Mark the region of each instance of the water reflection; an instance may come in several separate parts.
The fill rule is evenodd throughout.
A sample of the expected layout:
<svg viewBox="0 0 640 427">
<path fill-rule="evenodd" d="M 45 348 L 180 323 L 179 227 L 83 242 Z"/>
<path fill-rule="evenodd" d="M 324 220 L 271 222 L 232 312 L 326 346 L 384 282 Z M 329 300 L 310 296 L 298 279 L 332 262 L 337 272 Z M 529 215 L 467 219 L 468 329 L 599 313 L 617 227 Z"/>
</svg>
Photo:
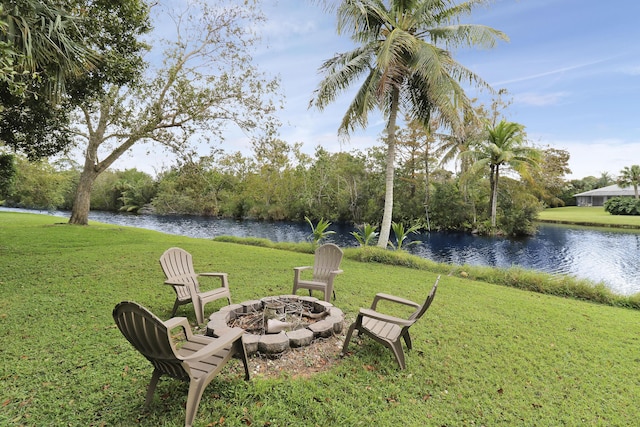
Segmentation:
<svg viewBox="0 0 640 427">
<path fill-rule="evenodd" d="M 470 235 L 462 233 L 431 233 L 413 236 L 420 243 L 406 247 L 413 254 L 439 262 L 457 264 L 482 265 L 505 268 L 512 266 L 519 266 L 555 274 L 567 274 L 604 283 L 618 294 L 628 295 L 640 292 L 640 277 L 637 273 L 640 262 L 640 232 L 627 230 L 572 227 L 557 225 L 541 225 L 536 236 L 523 239 L 512 239 Z M 223 235 L 264 238 L 277 242 L 300 242 L 308 239 L 310 230 L 307 223 L 272 223 L 246 220 L 240 221 L 183 216 L 162 216 L 117 214 L 106 212 L 91 212 L 89 218 L 94 221 L 150 229 L 172 234 L 200 238 L 211 238 Z M 353 226 L 333 224 L 330 229 L 337 232 L 330 239 L 342 247 L 356 246 L 357 243 L 351 234 Z M 56 211 L 48 214 L 68 217 L 69 213 Z M 0 208 L 0 210 L 17 210 Z"/>
</svg>

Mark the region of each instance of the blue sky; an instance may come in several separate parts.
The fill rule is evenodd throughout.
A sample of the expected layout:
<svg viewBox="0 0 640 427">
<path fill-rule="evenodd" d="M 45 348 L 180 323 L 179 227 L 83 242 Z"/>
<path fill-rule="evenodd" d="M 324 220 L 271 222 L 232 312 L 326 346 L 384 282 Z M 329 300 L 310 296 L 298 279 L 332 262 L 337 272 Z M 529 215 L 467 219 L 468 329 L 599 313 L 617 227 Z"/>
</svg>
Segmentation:
<svg viewBox="0 0 640 427">
<path fill-rule="evenodd" d="M 465 49 L 452 52 L 456 60 L 479 75 L 495 89 L 507 89 L 512 104 L 505 113 L 505 119 L 524 124 L 530 141 L 539 146 L 567 150 L 572 155 L 569 163 L 572 173 L 566 178 L 581 178 L 606 172 L 616 177 L 624 166 L 640 163 L 640 26 L 637 22 L 640 11 L 640 2 L 617 0 L 606 4 L 593 0 L 495 0 L 490 6 L 476 9 L 464 22 L 491 26 L 506 33 L 511 40 L 491 49 Z M 384 124 L 380 117 L 371 116 L 368 129 L 356 131 L 347 142 L 338 139 L 337 129 L 354 91 L 347 92 L 324 111 L 306 108 L 321 77 L 317 71 L 323 61 L 353 47 L 347 36 L 338 36 L 335 31 L 335 17 L 327 13 L 313 0 L 262 0 L 268 20 L 259 30 L 264 40 L 255 55 L 255 63 L 265 71 L 281 78 L 286 107 L 279 114 L 283 124 L 279 137 L 291 144 L 301 141 L 304 151 L 311 154 L 319 144 L 331 152 L 360 150 L 377 143 Z M 239 150 L 249 154 L 248 143 L 243 135 L 230 129 L 228 140 L 221 146 L 227 153 Z M 486 96 L 471 90 L 469 96 Z M 114 167 L 125 168 L 129 165 L 117 163 Z M 135 156 L 139 169 L 142 158 Z"/>
</svg>

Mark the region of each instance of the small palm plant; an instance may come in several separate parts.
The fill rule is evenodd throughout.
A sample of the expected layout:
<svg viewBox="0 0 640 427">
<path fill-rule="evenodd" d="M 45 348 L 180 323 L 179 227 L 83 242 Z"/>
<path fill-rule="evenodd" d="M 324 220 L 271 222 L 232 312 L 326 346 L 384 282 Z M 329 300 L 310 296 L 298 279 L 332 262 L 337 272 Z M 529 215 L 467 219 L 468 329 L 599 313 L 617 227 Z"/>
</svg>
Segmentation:
<svg viewBox="0 0 640 427">
<path fill-rule="evenodd" d="M 392 222 L 391 226 L 396 238 L 396 245 L 394 246 L 392 242 L 388 242 L 388 245 L 395 250 L 399 251 L 403 250 L 403 246 L 408 246 L 420 243 L 417 241 L 413 241 L 404 243 L 410 233 L 417 234 L 420 227 L 419 225 L 415 225 L 405 230 L 404 224 L 400 223 Z"/>
<path fill-rule="evenodd" d="M 379 233 L 376 232 L 377 226 L 366 223 L 363 225 L 357 227 L 358 231 L 351 232 L 361 247 L 368 246 L 374 244 L 374 239 L 376 239 Z"/>
<path fill-rule="evenodd" d="M 312 244 L 314 248 L 318 245 L 321 240 L 326 238 L 328 235 L 335 234 L 335 231 L 326 230 L 332 223 L 321 218 L 315 227 L 312 222 L 309 218 L 305 216 L 305 220 L 309 223 L 312 231 L 311 235 L 309 236 L 312 240 Z"/>
</svg>

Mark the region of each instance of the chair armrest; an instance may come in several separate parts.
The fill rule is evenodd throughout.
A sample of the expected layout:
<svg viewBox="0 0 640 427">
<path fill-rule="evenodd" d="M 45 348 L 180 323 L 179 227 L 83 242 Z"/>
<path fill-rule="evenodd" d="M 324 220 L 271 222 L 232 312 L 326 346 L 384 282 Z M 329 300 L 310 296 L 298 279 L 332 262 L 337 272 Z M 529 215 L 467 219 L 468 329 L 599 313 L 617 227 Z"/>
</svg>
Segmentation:
<svg viewBox="0 0 640 427">
<path fill-rule="evenodd" d="M 242 339 L 242 335 L 246 332 L 241 328 L 235 327 L 229 329 L 217 338 L 212 338 L 211 342 L 196 352 L 186 357 L 179 357 L 181 360 L 186 361 L 199 360 L 214 354 L 227 347 L 238 339 Z"/>
<path fill-rule="evenodd" d="M 177 327 L 182 327 L 184 331 L 185 336 L 188 340 L 191 338 L 192 334 L 191 328 L 186 317 L 175 317 L 163 322 L 168 331 L 170 331 Z"/>
<path fill-rule="evenodd" d="M 388 315 L 380 313 L 370 309 L 360 308 L 358 316 L 369 317 L 375 319 L 387 322 L 396 324 L 400 326 L 410 326 L 415 322 L 412 320 L 408 320 Z"/>
<path fill-rule="evenodd" d="M 380 300 L 384 300 L 405 305 L 410 306 L 415 308 L 419 308 L 421 304 L 418 304 L 410 300 L 383 293 L 379 293 L 375 295 L 375 296 L 371 306 L 371 310 L 375 310 L 377 304 Z"/>
<path fill-rule="evenodd" d="M 218 277 L 223 277 L 228 275 L 228 273 L 216 272 L 209 272 L 207 273 L 198 273 L 195 275 L 199 276 Z"/>
<path fill-rule="evenodd" d="M 200 273 L 196 274 L 196 276 L 209 277 L 216 277 L 221 279 L 221 284 L 223 288 L 228 288 L 228 275 L 227 273 L 219 272 L 210 272 L 208 273 Z"/>
<path fill-rule="evenodd" d="M 300 281 L 301 273 L 302 271 L 309 270 L 313 268 L 312 266 L 301 266 L 299 267 L 295 267 L 293 268 L 294 272 L 294 283 L 296 283 L 299 279 Z"/>
<path fill-rule="evenodd" d="M 334 270 L 330 272 L 330 274 L 335 275 L 337 275 L 343 273 L 343 270 L 341 269 L 337 269 L 339 270 Z"/>
</svg>

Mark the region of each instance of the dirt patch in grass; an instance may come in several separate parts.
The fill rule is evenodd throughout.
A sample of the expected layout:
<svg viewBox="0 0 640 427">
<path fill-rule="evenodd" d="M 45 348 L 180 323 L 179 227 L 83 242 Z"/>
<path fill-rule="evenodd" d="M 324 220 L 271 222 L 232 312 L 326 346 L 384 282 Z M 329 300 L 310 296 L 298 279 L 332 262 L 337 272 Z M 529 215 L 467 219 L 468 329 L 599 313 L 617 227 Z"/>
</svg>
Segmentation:
<svg viewBox="0 0 640 427">
<path fill-rule="evenodd" d="M 341 361 L 340 354 L 345 337 L 344 333 L 339 335 L 334 335 L 328 338 L 319 338 L 314 340 L 309 346 L 298 348 L 292 348 L 278 355 L 272 355 L 268 356 L 257 354 L 249 357 L 249 363 L 250 373 L 252 377 L 261 377 L 276 378 L 280 377 L 299 378 L 307 378 L 317 373 L 326 371 L 330 369 Z"/>
</svg>

